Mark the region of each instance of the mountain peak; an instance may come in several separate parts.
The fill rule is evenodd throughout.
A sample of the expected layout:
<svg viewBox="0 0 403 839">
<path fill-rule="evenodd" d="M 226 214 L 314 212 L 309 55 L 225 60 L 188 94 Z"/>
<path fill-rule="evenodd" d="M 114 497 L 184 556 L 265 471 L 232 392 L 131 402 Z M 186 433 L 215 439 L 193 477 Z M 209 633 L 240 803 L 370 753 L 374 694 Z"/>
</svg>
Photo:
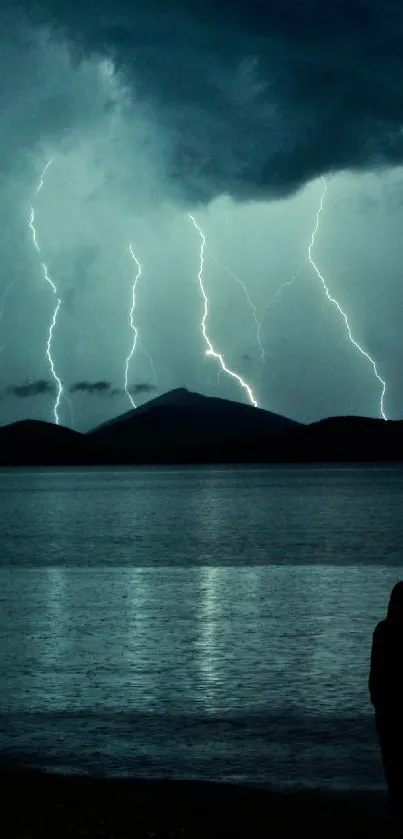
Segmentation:
<svg viewBox="0 0 403 839">
<path fill-rule="evenodd" d="M 205 396 L 196 392 L 190 391 L 185 387 L 180 387 L 171 390 L 156 397 L 143 404 L 138 410 L 159 405 L 174 406 L 183 406 L 206 402 L 210 397 Z"/>
<path fill-rule="evenodd" d="M 124 447 L 132 452 L 136 450 L 144 452 L 147 447 L 155 452 L 157 448 L 177 449 L 196 444 L 204 445 L 210 442 L 244 437 L 249 434 L 278 433 L 299 425 L 295 422 L 289 419 L 245 403 L 241 403 L 215 396 L 208 396 L 180 387 L 159 395 L 135 409 L 117 417 L 95 428 L 89 433 L 99 439 L 104 438 L 110 446 Z"/>
</svg>

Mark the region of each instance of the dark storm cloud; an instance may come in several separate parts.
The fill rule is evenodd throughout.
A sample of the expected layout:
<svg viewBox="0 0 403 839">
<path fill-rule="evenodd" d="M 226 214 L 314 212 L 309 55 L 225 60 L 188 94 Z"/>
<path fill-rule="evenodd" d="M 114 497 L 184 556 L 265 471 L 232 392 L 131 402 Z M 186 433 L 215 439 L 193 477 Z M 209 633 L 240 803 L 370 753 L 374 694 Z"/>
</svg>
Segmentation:
<svg viewBox="0 0 403 839">
<path fill-rule="evenodd" d="M 224 193 L 240 198 L 255 198 L 287 194 L 318 174 L 345 169 L 372 167 L 403 160 L 403 3 L 384 0 L 275 0 L 148 0 L 101 0 L 96 4 L 44 0 L 32 10 L 31 2 L 20 3 L 32 20 L 51 26 L 58 37 L 68 37 L 73 65 L 79 67 L 89 53 L 111 55 L 125 83 L 131 83 L 135 102 L 144 101 L 165 138 L 169 155 L 168 172 L 186 197 L 206 200 Z"/>
<path fill-rule="evenodd" d="M 90 394 L 105 395 L 110 393 L 111 389 L 111 383 L 103 380 L 102 380 L 92 382 L 90 381 L 78 381 L 71 385 L 70 389 L 70 393 L 74 393 L 79 392 Z"/>
<path fill-rule="evenodd" d="M 77 139 L 77 131 L 82 135 L 87 129 L 91 129 L 102 113 L 106 97 L 106 93 L 99 81 L 97 67 L 87 64 L 85 72 L 81 73 L 80 85 L 74 85 L 74 72 L 69 62 L 67 46 L 38 27 L 29 26 L 20 9 L 12 9 L 13 3 L 0 1 L 0 105 L 2 116 L 0 135 L 0 164 L 1 186 L 11 175 L 14 189 L 16 177 L 24 182 L 27 176 L 33 177 L 32 160 L 39 151 L 38 170 L 43 166 L 50 147 L 57 143 L 60 152 L 66 149 Z"/>
<path fill-rule="evenodd" d="M 138 383 L 131 386 L 130 385 L 129 392 L 131 395 L 136 396 L 145 393 L 150 393 L 156 390 L 156 386 L 154 384 L 146 382 Z"/>
<path fill-rule="evenodd" d="M 26 398 L 41 395 L 54 393 L 55 389 L 53 383 L 47 380 L 40 379 L 32 382 L 20 385 L 11 385 L 6 389 L 6 393 L 14 396 L 18 398 Z"/>
</svg>

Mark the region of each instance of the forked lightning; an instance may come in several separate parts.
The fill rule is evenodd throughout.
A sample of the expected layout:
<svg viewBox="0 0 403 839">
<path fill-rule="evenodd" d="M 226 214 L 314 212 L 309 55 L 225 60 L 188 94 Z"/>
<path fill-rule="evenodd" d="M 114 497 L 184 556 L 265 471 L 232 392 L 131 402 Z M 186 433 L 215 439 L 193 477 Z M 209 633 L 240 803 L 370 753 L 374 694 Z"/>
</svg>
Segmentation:
<svg viewBox="0 0 403 839">
<path fill-rule="evenodd" d="M 210 258 L 232 278 L 241 287 L 243 291 L 252 314 L 255 325 L 256 340 L 260 351 L 261 363 L 265 364 L 265 351 L 261 336 L 261 326 L 256 307 L 252 300 L 252 299 L 245 283 L 227 266 L 219 261 L 215 255 L 209 250 L 208 254 Z"/>
<path fill-rule="evenodd" d="M 52 355 L 52 344 L 53 334 L 61 304 L 61 300 L 58 294 L 57 288 L 54 282 L 50 276 L 48 268 L 42 257 L 41 249 L 38 243 L 37 234 L 35 223 L 35 210 L 33 205 L 30 206 L 30 213 L 29 226 L 31 231 L 33 244 L 39 256 L 44 279 L 51 289 L 55 299 L 55 304 L 48 332 L 46 347 L 46 351 L 51 373 L 55 383 L 56 389 L 56 397 L 53 409 L 55 423 L 59 425 L 60 420 L 59 411 L 60 403 L 64 393 L 61 380 L 56 371 Z M 35 196 L 39 194 L 44 184 L 44 179 L 48 169 L 53 162 L 53 158 L 50 158 L 42 172 L 35 192 Z"/>
<path fill-rule="evenodd" d="M 204 268 L 204 262 L 206 242 L 206 237 L 193 215 L 189 212 L 188 217 L 199 235 L 200 241 L 198 280 L 204 303 L 204 307 L 203 316 L 200 324 L 202 335 L 206 345 L 206 355 L 211 356 L 218 360 L 222 371 L 232 378 L 236 380 L 241 387 L 246 391 L 249 400 L 254 407 L 258 407 L 257 401 L 250 386 L 244 381 L 242 377 L 228 367 L 226 364 L 222 354 L 218 353 L 213 346 L 207 332 L 207 322 L 209 314 L 209 300 L 205 289 L 203 280 Z"/>
<path fill-rule="evenodd" d="M 327 191 L 327 184 L 326 179 L 322 176 L 322 191 L 319 206 L 316 217 L 316 222 L 308 249 L 308 255 L 309 261 L 322 285 L 327 299 L 337 310 L 344 320 L 348 335 L 350 341 L 363 357 L 365 357 L 372 367 L 376 378 L 381 385 L 380 408 L 380 413 L 383 419 L 388 420 L 384 409 L 384 404 L 386 389 L 386 383 L 379 374 L 376 363 L 366 350 L 357 342 L 353 336 L 348 317 L 337 300 L 330 294 L 327 284 L 312 256 L 312 251 L 315 243 L 315 239 L 319 228 L 320 220 Z"/>
<path fill-rule="evenodd" d="M 125 366 L 125 373 L 124 386 L 125 392 L 129 399 L 133 408 L 136 408 L 137 406 L 132 397 L 128 388 L 128 379 L 130 362 L 133 356 L 137 346 L 138 334 L 138 329 L 134 321 L 134 314 L 136 306 L 136 290 L 138 282 L 142 274 L 142 267 L 135 254 L 132 243 L 130 243 L 129 250 L 131 257 L 136 266 L 136 273 L 132 287 L 132 300 L 129 315 L 129 322 L 133 335 L 133 339 L 130 351 L 126 359 Z"/>
</svg>

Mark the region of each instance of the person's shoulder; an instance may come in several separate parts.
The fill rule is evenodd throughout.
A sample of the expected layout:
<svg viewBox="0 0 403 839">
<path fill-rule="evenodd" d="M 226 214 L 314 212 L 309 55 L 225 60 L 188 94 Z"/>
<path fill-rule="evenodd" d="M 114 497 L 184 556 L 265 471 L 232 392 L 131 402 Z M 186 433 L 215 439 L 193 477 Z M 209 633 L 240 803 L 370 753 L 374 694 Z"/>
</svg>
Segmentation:
<svg viewBox="0 0 403 839">
<path fill-rule="evenodd" d="M 388 630 L 388 623 L 386 619 L 382 619 L 384 620 L 379 621 L 375 628 L 373 633 L 374 637 L 381 637 L 385 635 L 385 634 Z"/>
</svg>

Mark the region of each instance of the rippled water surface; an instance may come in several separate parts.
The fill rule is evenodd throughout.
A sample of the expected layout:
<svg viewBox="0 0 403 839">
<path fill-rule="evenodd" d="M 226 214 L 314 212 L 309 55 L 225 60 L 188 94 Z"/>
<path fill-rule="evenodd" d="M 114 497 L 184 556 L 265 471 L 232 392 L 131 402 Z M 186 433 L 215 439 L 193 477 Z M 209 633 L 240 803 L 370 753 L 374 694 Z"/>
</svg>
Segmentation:
<svg viewBox="0 0 403 839">
<path fill-rule="evenodd" d="M 383 782 L 367 688 L 371 636 L 375 624 L 385 612 L 390 588 L 403 574 L 403 469 L 390 467 L 163 469 L 68 471 L 0 471 L 0 750 L 6 755 L 54 768 L 112 774 L 226 779 L 300 786 L 383 788 Z"/>
</svg>

